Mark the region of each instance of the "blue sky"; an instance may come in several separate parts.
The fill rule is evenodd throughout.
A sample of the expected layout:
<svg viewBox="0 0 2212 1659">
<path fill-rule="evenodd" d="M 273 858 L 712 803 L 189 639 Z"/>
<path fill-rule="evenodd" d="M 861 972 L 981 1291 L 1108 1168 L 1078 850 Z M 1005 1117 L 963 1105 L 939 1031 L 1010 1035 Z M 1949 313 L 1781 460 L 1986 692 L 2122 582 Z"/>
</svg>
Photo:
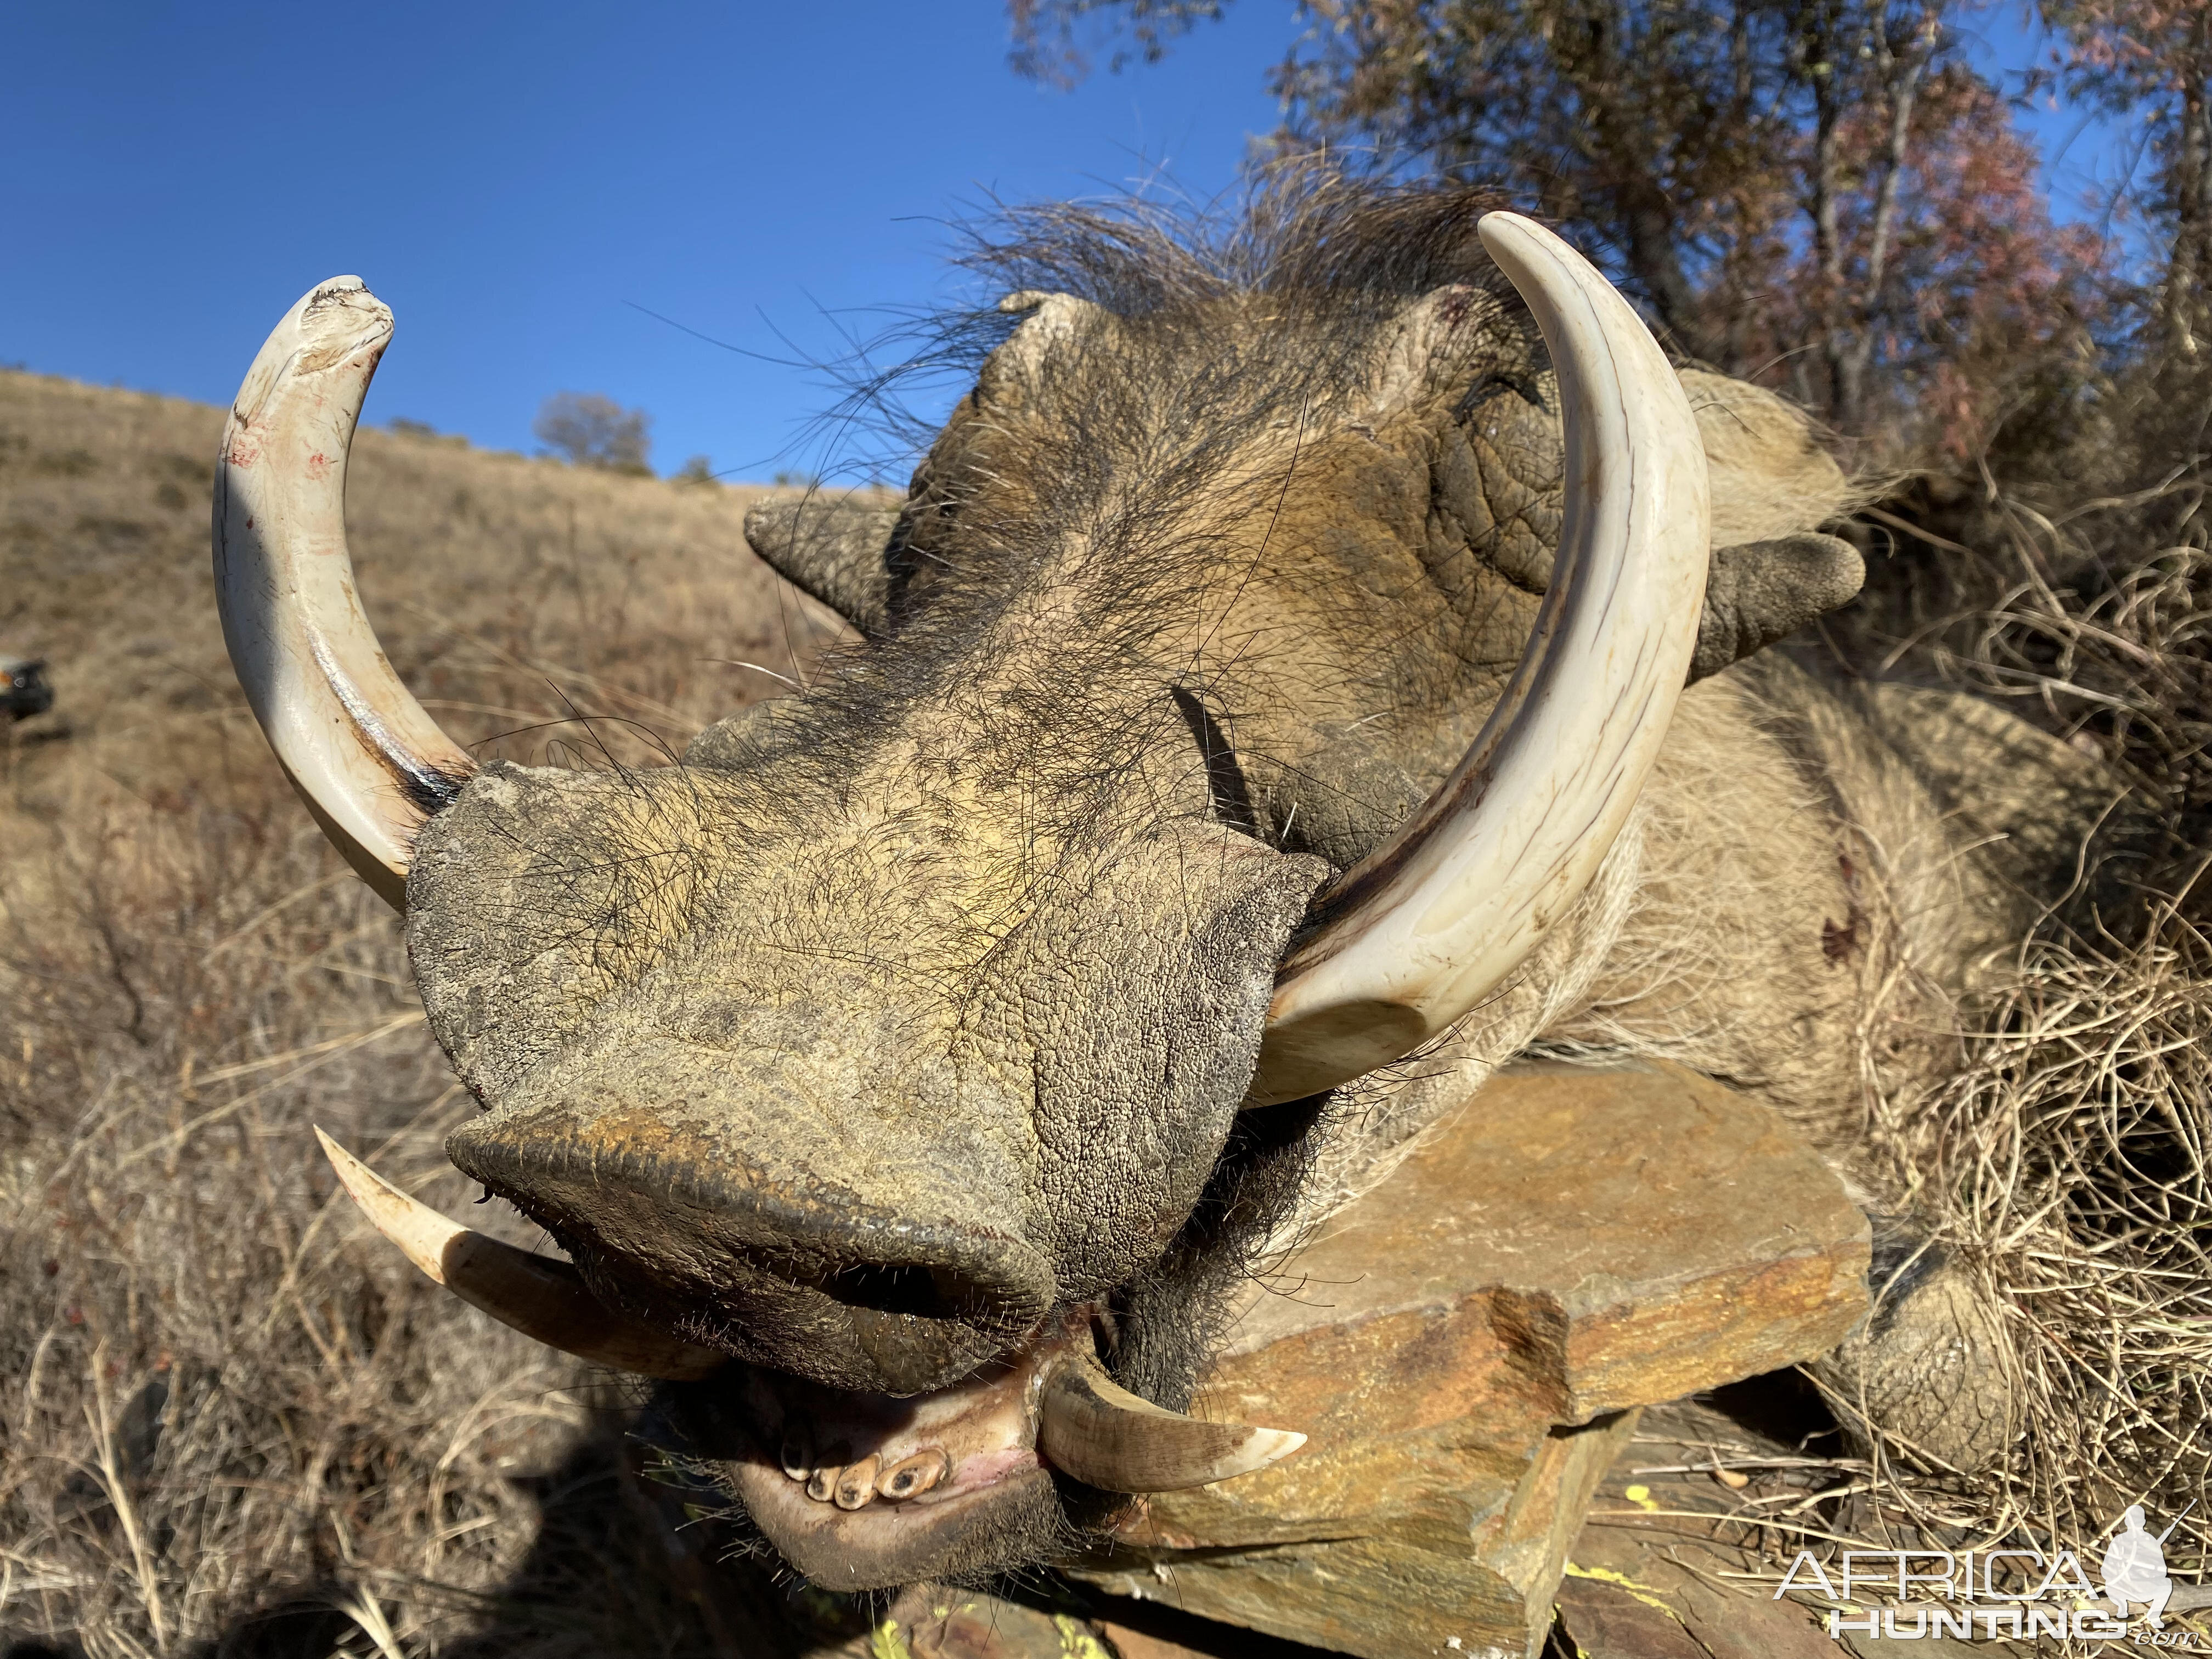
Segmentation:
<svg viewBox="0 0 2212 1659">
<path fill-rule="evenodd" d="M 118 3 L 9 7 L 0 81 L 0 363 L 221 403 L 230 396 L 262 337 L 301 293 L 330 274 L 358 273 L 395 309 L 398 331 L 371 395 L 368 419 L 411 416 L 490 447 L 526 449 L 538 401 L 560 388 L 602 392 L 654 416 L 654 463 L 665 471 L 702 452 L 738 477 L 811 464 L 801 423 L 830 399 L 814 375 L 718 349 L 646 314 L 649 310 L 732 345 L 777 356 L 835 354 L 841 325 L 870 334 L 887 319 L 865 308 L 926 301 L 942 289 L 947 220 L 982 202 L 1102 192 L 1165 168 L 1184 191 L 1209 196 L 1232 183 L 1248 137 L 1276 122 L 1261 77 L 1291 35 L 1291 0 L 1240 0 L 1226 23 L 1200 30 L 1162 66 L 1093 77 L 1073 94 L 1038 88 L 1008 70 L 1006 15 L 999 0 L 838 0 L 838 3 L 597 4 L 161 5 Z"/>
<path fill-rule="evenodd" d="M 2014 120 L 2042 152 L 2044 184 L 2056 216 L 2063 221 L 2100 220 L 2102 195 L 2124 173 L 2130 152 L 2128 125 L 2059 102 L 2048 89 L 2021 103 Z M 2018 93 L 2021 73 L 2033 67 L 2047 67 L 2052 61 L 2052 42 L 2019 3 L 1995 3 L 1965 19 L 1960 35 L 1970 62 L 2009 92 Z"/>
<path fill-rule="evenodd" d="M 1231 185 L 1249 139 L 1277 120 L 1261 79 L 1292 35 L 1292 0 L 1237 0 L 1224 23 L 1200 27 L 1163 64 L 1096 75 L 1071 94 L 1037 88 L 1011 73 L 1000 0 L 840 0 L 840 3 L 599 4 L 161 5 L 116 3 L 12 7 L 0 85 L 0 362 L 221 403 L 229 396 L 264 333 L 302 291 L 330 274 L 358 273 L 396 309 L 399 331 L 370 399 L 370 420 L 408 416 L 491 447 L 526 449 L 539 400 L 558 389 L 602 392 L 654 416 L 655 464 L 671 471 L 697 453 L 734 477 L 817 464 L 804 422 L 832 397 L 811 372 L 718 348 L 647 313 L 768 357 L 836 355 L 842 330 L 872 334 L 888 319 L 871 308 L 924 302 L 943 291 L 948 220 L 983 203 L 1104 192 L 1144 179 L 1204 198 Z M 2022 61 L 2028 44 L 2010 12 L 1984 21 L 1983 59 Z M 2060 190 L 2110 145 L 2093 132 L 2060 170 Z M 2062 116 L 2036 123 L 2053 144 L 2075 125 Z"/>
</svg>

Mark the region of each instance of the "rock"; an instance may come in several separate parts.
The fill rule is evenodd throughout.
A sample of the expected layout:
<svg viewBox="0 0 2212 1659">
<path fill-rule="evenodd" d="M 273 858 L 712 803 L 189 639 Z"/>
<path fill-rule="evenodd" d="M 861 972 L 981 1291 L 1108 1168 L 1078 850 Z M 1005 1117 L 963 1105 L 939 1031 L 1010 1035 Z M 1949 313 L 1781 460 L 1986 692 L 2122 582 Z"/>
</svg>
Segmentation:
<svg viewBox="0 0 2212 1659">
<path fill-rule="evenodd" d="M 1214 1659 L 1214 1655 L 1108 1620 L 1098 1620 L 1097 1629 L 1118 1659 Z"/>
<path fill-rule="evenodd" d="M 878 1615 L 865 1642 L 848 1644 L 855 1659 L 1111 1659 L 1091 1624 L 1064 1613 L 1049 1613 L 980 1593 L 922 1585 L 902 1592 Z"/>
<path fill-rule="evenodd" d="M 1155 1596 L 1195 1613 L 1316 1646 L 1381 1659 L 1419 1655 L 1522 1656 L 1535 1651 L 1550 1616 L 1549 1599 L 1597 1479 L 1634 1429 L 1635 1413 L 1611 1414 L 1589 1426 L 1538 1435 L 1530 1448 L 1477 1420 L 1373 1446 L 1361 1460 L 1370 1470 L 1384 1463 L 1393 1491 L 1383 1503 L 1273 1542 L 1224 1547 L 1185 1528 L 1131 1527 L 1122 1546 L 1123 1570 L 1078 1571 L 1104 1589 L 1133 1597 Z M 1156 1510 L 1181 1508 L 1156 1499 Z"/>
<path fill-rule="evenodd" d="M 1113 1554 L 1073 1571 L 1101 1589 L 1368 1659 L 1533 1653 L 1541 1644 L 1566 1559 L 1597 1483 L 1635 1429 L 1636 1408 L 1813 1357 L 1835 1346 L 1863 1313 L 1869 1230 L 1836 1180 L 1778 1116 L 1756 1102 L 1679 1067 L 1514 1067 L 1495 1077 L 1381 1186 L 1342 1212 L 1266 1287 L 1255 1287 L 1193 1410 L 1306 1431 L 1310 1445 L 1273 1468 L 1211 1487 L 1154 1497 L 1122 1527 Z"/>
<path fill-rule="evenodd" d="M 1031 1601 L 1012 1600 L 978 1589 L 923 1584 L 871 1602 L 865 1629 L 838 1640 L 809 1646 L 792 1659 L 1327 1659 L 1320 1651 L 1218 1623 L 1194 1619 L 1158 1607 L 1033 1584 L 1025 1589 Z M 773 1656 L 748 1651 L 744 1659 L 775 1659 Z"/>
<path fill-rule="evenodd" d="M 1827 1418 L 1800 1377 L 1767 1377 L 1729 1392 L 1731 1416 L 1714 1400 L 1680 1401 L 1645 1413 L 1637 1445 L 1605 1475 L 1558 1593 L 1559 1622 L 1573 1651 L 1592 1659 L 1879 1659 L 1891 1644 L 1832 1640 L 1824 1627 L 1826 1601 L 1808 1588 L 1778 1600 L 1772 1591 L 1795 1549 L 1836 1526 L 1832 1507 L 1807 1514 L 1802 1502 L 1852 1480 L 1845 1468 L 1806 1455 L 1805 1439 Z M 2010 1643 L 1921 1638 L 1913 1651 L 1929 1659 L 2014 1655 L 2027 1650 Z M 1709 1467 L 1723 1455 L 1741 1460 L 1753 1473 L 1741 1490 L 1711 1481 Z M 1790 1516 L 1783 1525 L 1811 1525 L 1813 1539 L 1758 1523 Z M 1812 1433 L 1811 1438 L 1834 1446 L 1838 1437 Z"/>
</svg>

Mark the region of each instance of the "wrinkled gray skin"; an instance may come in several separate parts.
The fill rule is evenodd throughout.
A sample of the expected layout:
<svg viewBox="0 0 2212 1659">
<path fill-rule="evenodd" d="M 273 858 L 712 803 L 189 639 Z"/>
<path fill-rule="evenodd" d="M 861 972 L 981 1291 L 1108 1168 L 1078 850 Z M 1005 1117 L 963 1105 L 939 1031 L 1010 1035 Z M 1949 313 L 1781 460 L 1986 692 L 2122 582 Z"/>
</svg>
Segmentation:
<svg viewBox="0 0 2212 1659">
<path fill-rule="evenodd" d="M 605 1299 L 799 1383 L 902 1396 L 940 1389 L 1075 1316 L 1123 1382 L 1171 1407 L 1186 1401 L 1211 1336 L 1212 1308 L 1249 1249 L 1376 1180 L 1425 1125 L 1510 1054 L 1540 1041 L 1673 1054 L 1767 1097 L 1844 1160 L 1866 1085 L 1861 1029 L 1893 1075 L 1940 1066 L 1927 1022 L 2062 880 L 2069 811 L 2099 793 L 2081 760 L 2006 718 L 1935 694 L 1828 684 L 1781 660 L 1724 668 L 1856 590 L 1856 557 L 1813 531 L 1845 504 L 1843 481 L 1791 413 L 1750 387 L 1688 375 L 1714 469 L 1717 560 L 1696 673 L 1641 817 L 1573 920 L 1415 1080 L 1239 1116 L 1277 961 L 1322 884 L 1384 837 L 1465 749 L 1524 645 L 1559 531 L 1559 437 L 1542 349 L 1513 302 L 1468 282 L 1401 292 L 1380 278 L 1331 289 L 1188 294 L 1126 316 L 1066 295 L 1026 298 L 896 513 L 766 514 L 750 532 L 765 556 L 849 616 L 868 640 L 812 690 L 710 727 L 677 769 L 585 774 L 492 765 L 426 829 L 409 879 L 409 940 L 434 1028 L 486 1112 L 448 1143 L 457 1164 L 548 1227 Z M 857 1531 L 786 1550 L 814 1576 L 855 1584 L 984 1570 L 1034 1558 L 1107 1504 L 1036 1472 L 923 1542 L 875 1553 Z M 744 1418 L 708 1382 L 676 1401 L 709 1457 Z M 2046 826 L 2033 844 L 1960 856 L 1960 847 L 2030 811 Z"/>
</svg>

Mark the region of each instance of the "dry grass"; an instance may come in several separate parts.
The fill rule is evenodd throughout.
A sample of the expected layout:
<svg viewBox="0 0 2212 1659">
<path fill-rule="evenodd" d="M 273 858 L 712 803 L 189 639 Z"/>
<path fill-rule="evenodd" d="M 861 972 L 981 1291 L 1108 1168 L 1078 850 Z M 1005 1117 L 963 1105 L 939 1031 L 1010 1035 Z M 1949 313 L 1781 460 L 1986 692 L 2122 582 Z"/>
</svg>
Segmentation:
<svg viewBox="0 0 2212 1659">
<path fill-rule="evenodd" d="M 2068 538 L 2064 520 L 2010 503 L 2000 516 L 2020 579 L 1996 605 L 1954 635 L 1942 665 L 2115 761 L 2158 807 L 2163 844 L 2138 848 L 2137 910 L 2099 929 L 2057 929 L 2028 945 L 1981 1015 L 1960 1073 L 1923 1097 L 1891 1103 L 1881 1135 L 1898 1167 L 1998 1310 L 2020 1434 L 2007 1463 L 1978 1480 L 1958 1480 L 1892 1459 L 1906 1510 L 1947 1528 L 2086 1545 L 2101 1539 L 2129 1503 L 2171 1520 L 2196 1501 L 2167 1556 L 2179 1566 L 2212 1547 L 2212 1518 L 2201 1508 L 2212 1464 L 2212 945 L 2204 930 L 2211 820 L 2212 568 L 2203 527 L 2183 520 L 2180 539 L 2118 571 Z M 2058 588 L 2046 573 L 2072 566 L 2087 592 Z M 2164 504 L 2165 491 L 2118 507 Z"/>
<path fill-rule="evenodd" d="M 422 1024 L 395 918 L 347 874 L 280 780 L 224 662 L 207 569 L 208 477 L 221 415 L 181 403 L 0 374 L 0 647 L 50 656 L 58 703 L 0 750 L 0 1651 L 140 1654 L 450 1652 L 550 1655 L 718 1651 L 649 1517 L 625 1498 L 620 1443 L 574 1367 L 465 1310 L 368 1238 L 331 1185 L 307 1128 L 319 1121 L 448 1210 L 473 1196 L 443 1163 L 441 1137 L 467 1108 Z M 752 559 L 739 535 L 744 492 L 606 477 L 372 431 L 360 440 L 349 507 L 362 588 L 398 666 L 456 734 L 517 759 L 643 762 L 777 681 L 800 673 L 831 629 Z"/>
<path fill-rule="evenodd" d="M 2212 1555 L 2212 532 L 2198 513 L 2206 475 L 2193 427 L 2169 446 L 2153 434 L 2136 459 L 2148 480 L 2082 487 L 2072 508 L 1985 485 L 1933 590 L 1977 599 L 1895 645 L 1887 662 L 1971 688 L 2105 757 L 2131 781 L 2153 826 L 2084 853 L 2121 859 L 2133 906 L 2052 922 L 2023 946 L 1970 1017 L 1957 1072 L 1879 1106 L 1874 1149 L 1995 1311 L 2017 1436 L 1998 1466 L 1970 1474 L 1951 1470 L 1875 1424 L 1870 1462 L 1839 1463 L 1825 1477 L 1848 1501 L 1823 1505 L 1818 1535 L 1784 1542 L 1784 1556 L 1799 1547 L 2075 1547 L 2089 1567 L 2126 1504 L 2144 1504 L 2154 1530 L 2183 1515 L 2166 1558 L 2185 1577 Z M 2202 386 L 2191 388 L 2181 414 L 2201 420 Z"/>
<path fill-rule="evenodd" d="M 1967 1067 L 1896 1128 L 1895 1141 L 1956 1252 L 1998 1306 L 2021 1436 L 2006 1465 L 1972 1482 L 1897 1472 L 1916 1518 L 1996 1538 L 2031 1536 L 2082 1547 L 2100 1542 L 2129 1503 L 2143 1503 L 2165 1522 L 2199 1501 L 2181 1528 L 2199 1550 L 2175 1542 L 2168 1559 L 2185 1567 L 2212 1537 L 2200 1506 L 2212 1468 L 2212 1166 L 2207 1160 L 2208 1100 L 2212 1100 L 2212 950 L 2194 935 L 2096 956 L 2056 947 L 2036 951 L 1993 1011 Z"/>
</svg>

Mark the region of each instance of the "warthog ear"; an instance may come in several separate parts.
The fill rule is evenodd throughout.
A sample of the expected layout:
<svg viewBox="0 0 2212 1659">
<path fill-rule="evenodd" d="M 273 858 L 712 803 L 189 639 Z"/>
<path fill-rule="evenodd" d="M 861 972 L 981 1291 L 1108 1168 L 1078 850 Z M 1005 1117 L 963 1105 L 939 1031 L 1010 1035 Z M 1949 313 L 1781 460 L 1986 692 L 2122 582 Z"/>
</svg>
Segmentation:
<svg viewBox="0 0 2212 1659">
<path fill-rule="evenodd" d="M 1807 623 L 1850 601 L 1862 588 L 1865 573 L 1862 556 L 1849 543 L 1826 535 L 1802 534 L 1716 549 L 1711 556 L 1696 644 L 1686 684 L 1705 678 L 1779 640 Z"/>
<path fill-rule="evenodd" d="M 762 502 L 747 512 L 744 527 L 747 542 L 761 558 L 790 582 L 837 612 L 866 637 L 878 638 L 888 629 L 890 602 L 889 554 L 900 517 L 899 508 L 849 496 L 832 498 L 810 493 L 804 497 Z"/>
<path fill-rule="evenodd" d="M 1514 380 L 1528 373 L 1527 349 L 1501 298 L 1470 284 L 1455 283 L 1436 289 L 1405 307 L 1384 334 L 1371 395 L 1380 406 L 1400 404 L 1424 396 L 1459 378 L 1473 355 L 1510 352 L 1515 359 L 1501 379 Z"/>
<path fill-rule="evenodd" d="M 995 308 L 1003 314 L 1022 317 L 1024 320 L 993 355 L 985 372 L 1002 377 L 1012 369 L 1034 374 L 1053 349 L 1077 338 L 1085 329 L 1102 326 L 1112 315 L 1094 302 L 1068 294 L 1022 289 L 1001 297 Z"/>
</svg>

